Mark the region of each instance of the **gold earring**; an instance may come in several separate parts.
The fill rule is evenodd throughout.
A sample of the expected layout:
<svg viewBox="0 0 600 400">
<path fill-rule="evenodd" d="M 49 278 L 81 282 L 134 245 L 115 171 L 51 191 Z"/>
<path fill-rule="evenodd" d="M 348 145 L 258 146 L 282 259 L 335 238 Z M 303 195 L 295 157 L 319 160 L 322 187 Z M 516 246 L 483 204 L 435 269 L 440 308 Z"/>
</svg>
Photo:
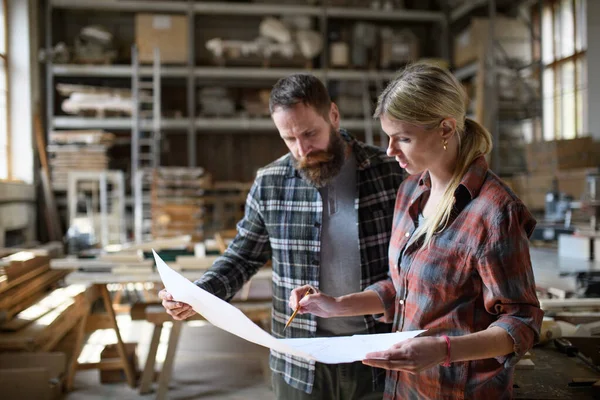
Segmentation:
<svg viewBox="0 0 600 400">
<path fill-rule="evenodd" d="M 443 147 L 446 152 L 447 149 L 447 144 L 448 144 L 447 140 L 443 140 Z"/>
</svg>

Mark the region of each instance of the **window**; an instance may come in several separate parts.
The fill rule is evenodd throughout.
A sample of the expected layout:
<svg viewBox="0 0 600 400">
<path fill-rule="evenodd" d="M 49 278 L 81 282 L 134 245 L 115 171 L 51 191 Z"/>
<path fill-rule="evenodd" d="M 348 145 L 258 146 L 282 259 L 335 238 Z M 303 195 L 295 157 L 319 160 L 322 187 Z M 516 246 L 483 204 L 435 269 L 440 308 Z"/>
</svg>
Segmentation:
<svg viewBox="0 0 600 400">
<path fill-rule="evenodd" d="M 8 90 L 7 45 L 7 0 L 0 0 L 0 180 L 5 179 L 10 179 L 10 147 L 8 119 Z"/>
<path fill-rule="evenodd" d="M 543 127 L 544 140 L 567 139 L 589 135 L 587 124 L 587 79 L 585 51 L 587 47 L 586 28 L 586 0 L 546 0 L 542 12 L 541 31 L 543 71 L 543 110 L 544 114 Z"/>
</svg>

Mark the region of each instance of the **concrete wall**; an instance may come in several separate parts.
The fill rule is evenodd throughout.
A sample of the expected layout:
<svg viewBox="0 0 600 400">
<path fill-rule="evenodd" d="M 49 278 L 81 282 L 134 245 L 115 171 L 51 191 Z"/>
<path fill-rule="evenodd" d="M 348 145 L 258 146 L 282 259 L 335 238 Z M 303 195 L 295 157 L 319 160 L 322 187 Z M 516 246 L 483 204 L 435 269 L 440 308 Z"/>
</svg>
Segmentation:
<svg viewBox="0 0 600 400">
<path fill-rule="evenodd" d="M 30 184 L 9 182 L 0 182 L 0 247 L 6 247 L 6 234 L 10 231 L 22 231 L 24 242 L 29 242 L 35 240 L 36 234 L 36 199 L 34 186 Z"/>
</svg>

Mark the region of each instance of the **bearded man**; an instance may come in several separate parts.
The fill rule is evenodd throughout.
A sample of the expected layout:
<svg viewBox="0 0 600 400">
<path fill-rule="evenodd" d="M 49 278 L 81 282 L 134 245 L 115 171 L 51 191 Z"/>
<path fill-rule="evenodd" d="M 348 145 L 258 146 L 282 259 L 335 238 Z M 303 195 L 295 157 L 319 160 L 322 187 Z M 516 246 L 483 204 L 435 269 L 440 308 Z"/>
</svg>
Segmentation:
<svg viewBox="0 0 600 400">
<path fill-rule="evenodd" d="M 196 283 L 201 288 L 227 301 L 271 258 L 273 269 L 272 335 L 279 338 L 305 338 L 390 332 L 390 325 L 379 322 L 374 315 L 345 318 L 320 319 L 311 314 L 298 315 L 285 331 L 285 323 L 293 312 L 288 303 L 291 291 L 298 286 L 307 285 L 333 296 L 340 296 L 359 291 L 380 280 L 388 278 L 388 249 L 396 194 L 403 177 L 398 163 L 381 149 L 357 141 L 340 127 L 340 113 L 320 79 L 308 74 L 295 74 L 279 80 L 273 88 L 270 97 L 270 110 L 273 121 L 289 150 L 288 154 L 259 170 L 246 202 L 245 216 L 237 225 L 237 235 L 226 251 Z M 271 351 L 270 365 L 273 372 L 273 387 L 277 400 L 309 399 L 381 399 L 383 395 L 384 372 L 365 366 L 360 362 L 335 365 L 327 365 Z M 167 312 L 177 320 L 186 319 L 195 313 L 189 305 L 173 301 L 172 296 L 164 290 L 159 293 Z"/>
</svg>

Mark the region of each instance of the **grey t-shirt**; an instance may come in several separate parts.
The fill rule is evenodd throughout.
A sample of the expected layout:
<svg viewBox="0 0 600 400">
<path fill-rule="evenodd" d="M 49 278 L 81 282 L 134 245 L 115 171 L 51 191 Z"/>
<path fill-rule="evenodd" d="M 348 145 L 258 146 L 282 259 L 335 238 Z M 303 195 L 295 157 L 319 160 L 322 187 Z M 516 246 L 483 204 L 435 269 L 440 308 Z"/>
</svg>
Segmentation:
<svg viewBox="0 0 600 400">
<path fill-rule="evenodd" d="M 351 153 L 337 177 L 327 186 L 319 189 L 323 203 L 322 228 L 321 237 L 320 290 L 324 293 L 336 297 L 360 291 L 361 270 L 358 231 L 358 217 L 355 203 L 357 187 L 356 181 L 357 165 L 355 157 Z M 364 317 L 354 317 L 317 318 L 317 336 L 336 336 L 368 333 Z"/>
</svg>

